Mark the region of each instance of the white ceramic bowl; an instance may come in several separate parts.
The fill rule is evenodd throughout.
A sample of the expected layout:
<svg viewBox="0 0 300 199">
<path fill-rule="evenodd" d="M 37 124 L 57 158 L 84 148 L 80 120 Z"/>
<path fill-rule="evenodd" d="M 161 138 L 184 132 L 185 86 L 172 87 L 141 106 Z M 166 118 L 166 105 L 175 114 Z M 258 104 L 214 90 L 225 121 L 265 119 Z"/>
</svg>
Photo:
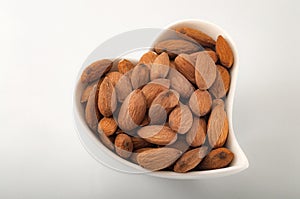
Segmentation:
<svg viewBox="0 0 300 199">
<path fill-rule="evenodd" d="M 249 166 L 248 160 L 239 145 L 236 139 L 233 128 L 232 119 L 232 113 L 233 103 L 239 64 L 239 59 L 236 47 L 228 34 L 220 27 L 212 23 L 199 20 L 184 20 L 171 24 L 165 28 L 172 28 L 181 26 L 185 26 L 200 30 L 211 36 L 212 38 L 216 39 L 218 35 L 223 35 L 227 40 L 231 46 L 234 56 L 234 64 L 231 70 L 231 83 L 230 90 L 227 96 L 226 106 L 229 122 L 229 133 L 226 145 L 234 154 L 234 160 L 228 167 L 220 169 L 203 171 L 196 171 L 185 173 L 178 173 L 167 171 L 149 172 L 139 166 L 121 158 L 104 146 L 96 137 L 86 124 L 84 117 L 84 111 L 82 106 L 80 103 L 80 98 L 84 88 L 80 81 L 80 75 L 82 71 L 80 71 L 76 80 L 76 86 L 74 90 L 74 95 L 73 102 L 75 125 L 81 141 L 86 150 L 98 161 L 111 168 L 122 172 L 135 173 L 143 173 L 154 176 L 159 177 L 173 179 L 198 179 L 218 177 L 235 174 L 245 169 Z M 163 31 L 157 39 L 164 35 Z"/>
</svg>

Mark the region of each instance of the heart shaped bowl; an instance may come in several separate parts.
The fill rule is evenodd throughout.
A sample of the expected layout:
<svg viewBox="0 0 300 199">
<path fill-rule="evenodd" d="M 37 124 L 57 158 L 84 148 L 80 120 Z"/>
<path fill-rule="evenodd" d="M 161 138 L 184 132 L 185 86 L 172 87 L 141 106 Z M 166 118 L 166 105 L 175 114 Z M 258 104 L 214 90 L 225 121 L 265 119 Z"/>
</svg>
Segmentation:
<svg viewBox="0 0 300 199">
<path fill-rule="evenodd" d="M 99 49 L 94 51 L 90 56 L 79 72 L 76 81 L 73 98 L 73 107 L 75 126 L 82 144 L 92 157 L 101 163 L 109 167 L 118 171 L 134 174 L 142 174 L 140 173 L 163 178 L 188 180 L 186 179 L 201 179 L 218 177 L 235 174 L 246 169 L 249 165 L 248 161 L 244 153 L 240 147 L 236 139 L 233 128 L 232 118 L 232 114 L 234 95 L 235 91 L 239 65 L 239 59 L 236 47 L 230 36 L 220 27 L 212 23 L 199 20 L 185 20 L 176 22 L 164 28 L 167 29 L 184 26 L 200 30 L 216 40 L 218 35 L 222 35 L 227 41 L 231 47 L 234 55 L 234 63 L 231 69 L 231 82 L 230 90 L 227 96 L 225 104 L 229 122 L 229 133 L 225 147 L 231 150 L 234 154 L 234 158 L 230 165 L 225 168 L 201 171 L 193 171 L 185 173 L 177 173 L 170 171 L 158 171 L 152 172 L 144 169 L 139 166 L 121 158 L 101 143 L 91 130 L 90 130 L 85 121 L 84 108 L 80 102 L 81 95 L 85 87 L 80 81 L 80 76 L 85 66 L 86 66 L 101 53 L 102 58 L 106 58 L 107 49 L 100 52 Z M 151 28 L 144 33 L 137 31 L 135 34 L 151 38 L 156 38 L 157 41 L 166 36 L 164 31 L 160 31 L 157 38 L 157 30 L 151 32 Z M 151 46 L 154 40 L 151 40 L 151 44 L 133 44 L 136 46 L 129 46 L 128 49 L 123 49 L 119 48 L 120 52 L 117 52 L 119 55 L 130 49 L 137 48 L 144 46 Z M 114 39 L 118 42 L 126 40 L 131 44 L 132 44 L 126 36 L 122 38 Z"/>
</svg>

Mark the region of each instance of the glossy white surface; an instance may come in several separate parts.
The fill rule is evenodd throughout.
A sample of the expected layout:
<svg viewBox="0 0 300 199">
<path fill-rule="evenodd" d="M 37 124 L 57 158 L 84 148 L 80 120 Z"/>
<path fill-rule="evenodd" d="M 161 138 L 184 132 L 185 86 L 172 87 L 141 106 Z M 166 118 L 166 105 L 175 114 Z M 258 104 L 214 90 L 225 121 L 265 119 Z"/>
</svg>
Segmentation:
<svg viewBox="0 0 300 199">
<path fill-rule="evenodd" d="M 183 173 L 178 173 L 166 171 L 154 172 L 148 172 L 129 162 L 119 157 L 108 149 L 100 142 L 97 139 L 93 133 L 86 124 L 84 118 L 84 111 L 82 106 L 80 103 L 80 97 L 84 87 L 79 81 L 80 73 L 78 75 L 77 83 L 74 92 L 74 112 L 75 124 L 82 142 L 82 143 L 90 154 L 97 160 L 103 164 L 113 169 L 120 171 L 131 173 L 144 173 L 158 177 L 174 179 L 199 179 L 224 176 L 234 174 L 247 168 L 249 164 L 245 155 L 239 145 L 234 134 L 232 120 L 232 112 L 234 95 L 238 73 L 239 64 L 239 60 L 237 51 L 233 41 L 225 31 L 218 26 L 212 23 L 199 20 L 183 20 L 185 21 L 176 22 L 166 28 L 171 28 L 183 26 L 186 26 L 203 31 L 215 39 L 220 35 L 224 36 L 228 41 L 232 48 L 235 60 L 231 70 L 231 85 L 226 102 L 226 109 L 229 121 L 229 136 L 226 145 L 235 155 L 234 159 L 230 166 L 225 168 L 207 171 L 202 171 Z M 157 39 L 163 36 L 166 33 L 162 33 Z M 96 49 L 97 52 L 102 50 Z"/>
</svg>

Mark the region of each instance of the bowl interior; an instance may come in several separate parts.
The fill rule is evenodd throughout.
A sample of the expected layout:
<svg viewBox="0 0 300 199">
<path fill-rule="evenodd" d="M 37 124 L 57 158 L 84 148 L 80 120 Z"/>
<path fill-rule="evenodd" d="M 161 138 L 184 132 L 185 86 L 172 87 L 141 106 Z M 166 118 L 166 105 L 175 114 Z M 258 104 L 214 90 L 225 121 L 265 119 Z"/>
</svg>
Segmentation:
<svg viewBox="0 0 300 199">
<path fill-rule="evenodd" d="M 79 72 L 76 82 L 76 86 L 74 90 L 74 114 L 75 124 L 78 134 L 83 145 L 86 149 L 96 160 L 109 167 L 120 171 L 132 173 L 147 173 L 147 174 L 159 177 L 181 179 L 195 179 L 215 177 L 223 176 L 233 174 L 241 171 L 247 168 L 249 164 L 247 159 L 236 139 L 234 134 L 232 120 L 232 110 L 239 64 L 238 56 L 236 48 L 230 36 L 222 29 L 214 24 L 198 20 L 187 20 L 183 21 L 177 22 L 166 27 L 167 28 L 171 28 L 185 26 L 196 29 L 198 29 L 209 35 L 213 38 L 216 39 L 218 35 L 221 35 L 227 39 L 232 48 L 235 60 L 231 70 L 231 83 L 230 90 L 227 96 L 226 103 L 226 110 L 228 115 L 229 125 L 229 133 L 226 145 L 235 155 L 233 162 L 228 167 L 220 169 L 205 171 L 195 171 L 182 174 L 168 171 L 150 172 L 144 169 L 139 166 L 121 158 L 104 146 L 97 138 L 87 125 L 85 121 L 84 112 L 84 108 L 80 102 L 81 95 L 85 86 L 80 81 L 80 75 L 84 67 Z M 162 32 L 157 38 L 158 41 L 164 36 L 165 32 Z"/>
</svg>

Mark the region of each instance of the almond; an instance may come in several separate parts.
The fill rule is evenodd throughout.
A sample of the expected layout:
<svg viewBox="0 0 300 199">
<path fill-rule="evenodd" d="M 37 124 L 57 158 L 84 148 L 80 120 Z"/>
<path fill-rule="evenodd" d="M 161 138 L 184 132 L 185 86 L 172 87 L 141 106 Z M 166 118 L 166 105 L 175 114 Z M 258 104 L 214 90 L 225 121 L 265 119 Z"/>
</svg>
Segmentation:
<svg viewBox="0 0 300 199">
<path fill-rule="evenodd" d="M 104 132 L 100 131 L 98 132 L 99 138 L 102 143 L 103 144 L 109 149 L 113 151 L 115 147 L 114 148 L 114 144 L 111 138 L 105 135 Z"/>
<path fill-rule="evenodd" d="M 133 147 L 135 151 L 136 150 L 143 148 L 152 146 L 152 144 L 143 139 L 139 137 L 132 137 L 131 139 L 133 143 Z"/>
<path fill-rule="evenodd" d="M 174 69 L 170 69 L 169 72 L 168 79 L 169 79 L 171 84 L 171 88 L 177 91 L 180 95 L 182 97 L 186 99 L 187 99 L 191 96 L 194 91 L 194 87 L 193 86 L 181 73 Z"/>
<path fill-rule="evenodd" d="M 231 68 L 232 64 L 233 66 L 234 59 L 232 50 L 230 46 L 226 40 L 225 40 L 223 36 L 219 35 L 217 39 L 216 46 L 216 52 L 219 58 L 222 65 L 228 68 Z"/>
<path fill-rule="evenodd" d="M 138 89 L 133 91 L 133 92 L 129 94 L 121 106 L 118 116 L 118 123 L 120 128 L 124 131 L 130 131 L 136 128 L 143 120 L 145 116 L 146 110 L 146 101 L 145 97 L 140 89 Z"/>
<path fill-rule="evenodd" d="M 80 102 L 82 103 L 86 103 L 88 100 L 88 98 L 90 94 L 93 89 L 93 88 L 97 83 L 98 85 L 98 81 L 96 81 L 91 83 L 84 89 L 84 90 L 82 94 Z"/>
<path fill-rule="evenodd" d="M 186 141 L 185 136 L 183 135 L 178 134 L 177 136 L 177 140 L 173 143 L 174 144 L 168 145 L 168 147 L 177 149 L 184 153 L 184 152 L 188 150 L 190 146 Z"/>
<path fill-rule="evenodd" d="M 211 87 L 211 86 L 214 82 L 216 77 L 216 70 L 217 72 L 216 66 L 214 62 L 207 53 L 203 52 L 197 55 L 196 63 L 195 68 L 195 75 L 196 83 L 199 89 L 204 90 L 205 90 Z"/>
<path fill-rule="evenodd" d="M 123 59 L 119 61 L 118 64 L 118 71 L 123 74 L 125 74 L 130 71 L 134 68 L 134 64 L 128 60 L 127 59 Z"/>
<path fill-rule="evenodd" d="M 147 108 L 149 108 L 151 104 L 157 95 L 163 91 L 169 89 L 170 85 L 170 80 L 166 79 L 157 79 L 149 83 L 142 88 L 143 93 L 145 96 L 147 103 Z"/>
<path fill-rule="evenodd" d="M 146 126 L 150 124 L 150 118 L 148 114 L 146 114 L 144 118 L 144 119 L 140 124 L 141 127 Z"/>
<path fill-rule="evenodd" d="M 118 101 L 121 102 L 123 102 L 128 95 L 132 92 L 132 87 L 131 82 L 128 76 L 123 74 L 119 72 L 111 72 L 107 74 L 107 76 L 111 81 L 113 85 L 115 88 L 116 93 Z"/>
<path fill-rule="evenodd" d="M 154 61 L 152 65 L 150 75 L 150 79 L 152 80 L 160 78 L 164 78 L 168 75 L 169 67 L 170 62 L 169 57 L 167 53 L 164 52 L 157 56 L 157 57 Z"/>
<path fill-rule="evenodd" d="M 171 144 L 175 142 L 177 138 L 177 134 L 168 127 L 167 126 L 159 125 L 152 125 L 148 126 L 145 126 L 138 130 L 137 134 L 142 138 L 148 142 L 153 144 L 162 145 L 166 145 Z"/>
<path fill-rule="evenodd" d="M 106 136 L 110 136 L 114 134 L 114 133 L 117 129 L 117 125 L 116 121 L 112 118 L 109 118 L 105 117 L 101 119 L 98 125 L 98 132 L 103 131 L 103 132 Z"/>
<path fill-rule="evenodd" d="M 207 147 L 199 147 L 201 148 L 196 148 L 186 152 L 177 160 L 174 166 L 174 170 L 175 172 L 184 173 L 191 170 L 197 166 L 207 154 Z"/>
<path fill-rule="evenodd" d="M 197 116 L 203 116 L 207 114 L 210 111 L 212 103 L 212 99 L 208 91 L 202 91 L 198 89 L 191 95 L 191 96 L 189 100 L 189 106 L 194 114 Z"/>
<path fill-rule="evenodd" d="M 149 109 L 149 115 L 151 123 L 152 124 L 161 124 L 165 123 L 168 114 L 179 102 L 179 95 L 176 91 L 172 90 L 167 90 L 158 94 L 158 95 L 153 101 Z"/>
<path fill-rule="evenodd" d="M 139 63 L 148 64 L 152 64 L 158 55 L 154 52 L 152 51 L 150 51 L 146 53 L 140 58 Z"/>
<path fill-rule="evenodd" d="M 133 144 L 130 137 L 127 135 L 123 133 L 124 134 L 118 134 L 116 137 L 115 141 L 115 145 L 116 153 L 121 157 L 126 159 L 127 158 L 131 156 L 133 148 Z"/>
<path fill-rule="evenodd" d="M 86 106 L 85 111 L 85 118 L 88 125 L 92 130 L 96 131 L 99 120 L 100 120 L 100 116 L 101 116 L 97 107 L 97 103 L 96 103 L 98 99 L 98 95 L 97 95 L 100 82 L 99 84 L 95 85 L 90 93 Z"/>
<path fill-rule="evenodd" d="M 98 99 L 98 107 L 101 114 L 106 117 L 110 117 L 116 109 L 117 103 L 116 95 L 114 87 L 112 83 L 108 77 L 105 77 L 103 81 L 100 86 L 99 90 Z"/>
<path fill-rule="evenodd" d="M 188 106 L 183 104 L 180 104 L 170 113 L 169 118 L 169 125 L 171 128 L 171 129 L 180 134 L 184 134 L 188 132 L 188 131 L 191 127 L 193 122 L 193 117 L 191 112 Z"/>
<path fill-rule="evenodd" d="M 103 60 L 99 60 L 95 62 L 94 62 L 87 67 L 83 72 L 81 76 L 81 82 L 83 83 L 87 83 L 92 82 L 101 78 L 101 76 L 107 72 L 112 68 L 113 63 L 111 60 L 105 59 L 101 59 Z"/>
<path fill-rule="evenodd" d="M 175 62 L 176 68 L 184 77 L 194 84 L 195 84 L 195 62 L 192 61 L 189 55 L 185 54 L 180 54 L 175 58 Z"/>
<path fill-rule="evenodd" d="M 182 153 L 181 151 L 177 150 L 178 149 L 163 147 L 165 148 L 154 148 L 146 150 L 137 154 L 137 161 L 139 165 L 146 169 L 153 171 L 160 170 L 170 166 L 171 165 L 179 158 Z"/>
<path fill-rule="evenodd" d="M 130 159 L 133 163 L 138 164 L 137 161 L 137 157 L 138 153 L 145 151 L 149 149 L 152 149 L 150 148 L 146 147 L 148 148 L 141 148 L 136 150 L 131 154 Z"/>
<path fill-rule="evenodd" d="M 191 128 L 186 135 L 186 141 L 190 146 L 194 147 L 198 147 L 204 144 L 206 136 L 207 129 L 207 125 L 205 120 L 201 118 L 199 119 L 198 117 L 194 117 L 193 119 L 193 123 Z"/>
<path fill-rule="evenodd" d="M 167 52 L 170 58 L 173 58 L 180 54 L 190 54 L 198 51 L 201 50 L 200 46 L 197 45 L 189 41 L 181 40 L 182 39 L 177 40 L 169 39 L 171 40 L 167 40 L 156 43 L 154 46 L 155 51 L 159 54 L 163 52 Z"/>
<path fill-rule="evenodd" d="M 225 143 L 227 138 L 229 129 L 227 115 L 224 109 L 224 106 L 220 105 L 217 105 L 213 108 L 208 121 L 207 130 L 208 140 L 211 147 L 214 148 L 222 147 Z"/>
<path fill-rule="evenodd" d="M 143 64 L 138 64 L 133 70 L 131 76 L 131 82 L 134 90 L 135 89 L 140 88 L 140 87 L 145 85 L 149 82 L 150 78 L 150 70 L 147 65 Z"/>
<path fill-rule="evenodd" d="M 218 57 L 215 51 L 211 50 L 207 50 L 209 51 L 205 51 L 211 58 L 215 63 L 218 61 Z"/>
<path fill-rule="evenodd" d="M 216 98 L 221 98 L 225 96 L 229 90 L 230 84 L 230 75 L 227 69 L 219 65 L 217 65 L 217 74 L 216 79 L 214 83 L 209 90 L 212 95 Z"/>
<path fill-rule="evenodd" d="M 226 148 L 219 148 L 213 150 L 205 157 L 201 163 L 200 162 L 199 168 L 203 170 L 213 169 L 217 169 L 225 167 L 229 165 L 232 161 L 234 157 L 234 155 L 231 151 Z"/>
<path fill-rule="evenodd" d="M 225 104 L 223 100 L 221 99 L 214 99 L 212 103 L 212 109 L 216 107 L 216 106 L 220 106 L 219 105 L 223 107 L 224 110 L 225 108 Z"/>
<path fill-rule="evenodd" d="M 186 35 L 189 37 L 190 37 L 199 43 L 200 45 L 210 47 L 214 47 L 214 46 L 216 43 L 212 38 L 203 32 L 199 30 L 194 29 L 187 27 L 180 27 L 175 29 L 176 31 Z"/>
</svg>

